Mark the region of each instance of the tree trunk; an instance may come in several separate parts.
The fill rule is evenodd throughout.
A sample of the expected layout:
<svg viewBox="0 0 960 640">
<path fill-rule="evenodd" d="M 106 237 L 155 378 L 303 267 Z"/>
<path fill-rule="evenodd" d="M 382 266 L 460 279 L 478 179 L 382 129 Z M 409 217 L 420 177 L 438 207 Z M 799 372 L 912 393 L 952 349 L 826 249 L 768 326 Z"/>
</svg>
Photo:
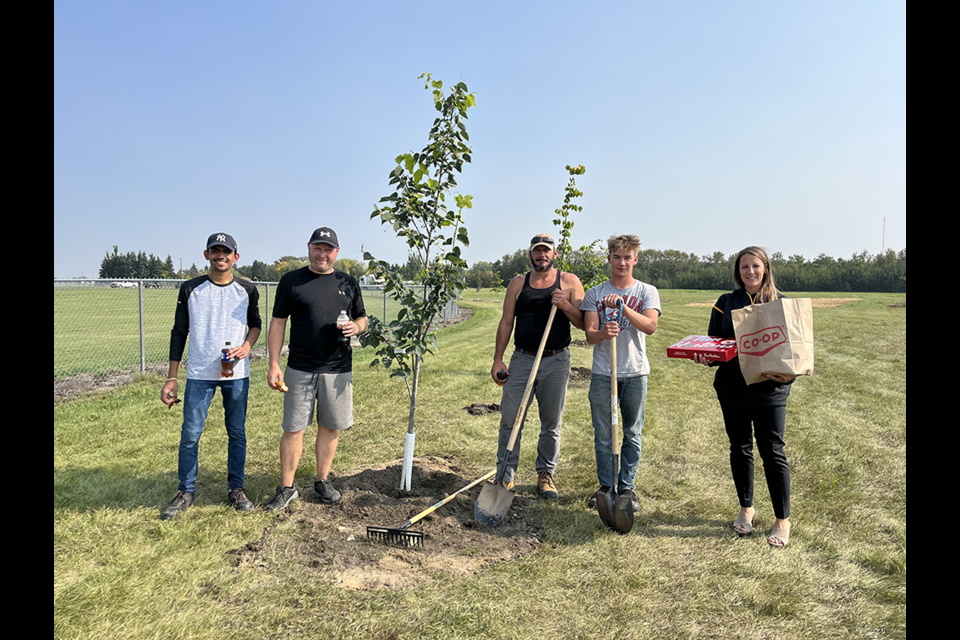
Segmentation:
<svg viewBox="0 0 960 640">
<path fill-rule="evenodd" d="M 415 437 L 414 428 L 417 397 L 420 366 L 420 357 L 414 354 L 413 363 L 413 380 L 410 395 L 410 407 L 407 432 L 405 442 L 401 481 L 399 489 L 402 491 L 411 491 L 413 457 L 415 445 Z"/>
</svg>

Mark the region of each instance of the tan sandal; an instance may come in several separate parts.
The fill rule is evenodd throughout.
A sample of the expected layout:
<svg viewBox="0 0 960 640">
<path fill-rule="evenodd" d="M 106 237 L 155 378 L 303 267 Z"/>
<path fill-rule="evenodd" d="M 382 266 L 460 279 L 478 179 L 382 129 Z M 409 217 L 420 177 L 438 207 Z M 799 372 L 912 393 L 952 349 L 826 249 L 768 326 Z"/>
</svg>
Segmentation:
<svg viewBox="0 0 960 640">
<path fill-rule="evenodd" d="M 767 539 L 769 545 L 774 548 L 782 549 L 788 546 L 789 542 L 791 527 L 785 529 L 779 528 L 774 528 L 770 533 Z"/>
<path fill-rule="evenodd" d="M 748 521 L 746 517 L 740 514 L 735 520 L 733 525 L 733 529 L 739 537 L 743 537 L 750 536 L 756 523 L 756 515 L 754 512 L 752 519 Z"/>
</svg>

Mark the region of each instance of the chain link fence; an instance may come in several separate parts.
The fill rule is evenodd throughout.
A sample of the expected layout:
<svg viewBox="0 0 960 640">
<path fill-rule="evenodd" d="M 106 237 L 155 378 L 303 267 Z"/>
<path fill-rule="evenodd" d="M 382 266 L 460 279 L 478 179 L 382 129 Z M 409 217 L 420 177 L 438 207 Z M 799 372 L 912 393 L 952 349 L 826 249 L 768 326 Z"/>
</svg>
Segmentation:
<svg viewBox="0 0 960 640">
<path fill-rule="evenodd" d="M 120 372 L 155 371 L 165 375 L 169 352 L 169 344 L 179 289 L 184 280 L 110 280 L 88 279 L 60 280 L 54 279 L 54 382 L 80 375 L 96 378 L 106 378 Z M 397 318 L 399 303 L 385 295 L 381 287 L 365 284 L 362 288 L 366 313 L 388 323 Z M 277 282 L 255 282 L 260 294 L 259 307 L 264 329 L 251 357 L 265 356 L 266 339 Z M 455 301 L 448 304 L 442 319 L 455 318 L 460 310 Z"/>
</svg>

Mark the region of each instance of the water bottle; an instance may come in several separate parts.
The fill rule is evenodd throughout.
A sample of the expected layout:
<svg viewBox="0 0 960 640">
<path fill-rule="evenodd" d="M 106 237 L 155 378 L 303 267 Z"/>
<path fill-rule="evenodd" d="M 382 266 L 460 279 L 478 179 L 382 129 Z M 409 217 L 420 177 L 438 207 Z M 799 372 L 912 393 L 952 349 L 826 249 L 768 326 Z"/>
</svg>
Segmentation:
<svg viewBox="0 0 960 640">
<path fill-rule="evenodd" d="M 342 334 L 342 330 L 350 324 L 350 320 L 345 310 L 341 310 L 336 323 L 338 329 L 341 333 L 338 339 L 341 344 L 349 344 L 350 338 Z"/>
</svg>

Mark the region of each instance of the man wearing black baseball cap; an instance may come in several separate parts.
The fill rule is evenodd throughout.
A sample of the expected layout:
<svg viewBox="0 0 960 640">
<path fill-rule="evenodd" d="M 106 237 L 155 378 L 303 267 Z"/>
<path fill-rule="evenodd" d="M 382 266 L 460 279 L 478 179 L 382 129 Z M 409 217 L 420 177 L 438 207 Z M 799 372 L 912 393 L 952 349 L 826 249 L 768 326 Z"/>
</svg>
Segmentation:
<svg viewBox="0 0 960 640">
<path fill-rule="evenodd" d="M 189 280 L 180 287 L 174 325 L 171 334 L 168 378 L 161 392 L 161 401 L 170 408 L 181 401 L 177 396 L 178 373 L 189 333 L 190 341 L 184 397 L 184 414 L 179 451 L 178 475 L 180 482 L 177 494 L 161 514 L 161 519 L 170 519 L 185 511 L 194 501 L 198 471 L 198 444 L 212 399 L 218 387 L 221 391 L 228 442 L 228 502 L 238 510 L 249 511 L 254 505 L 244 494 L 244 473 L 246 453 L 245 421 L 249 386 L 249 370 L 247 356 L 260 335 L 261 323 L 258 305 L 259 295 L 255 285 L 246 280 L 234 278 L 232 268 L 240 257 L 233 237 L 225 232 L 209 235 L 203 255 L 210 263 L 209 274 Z"/>
<path fill-rule="evenodd" d="M 537 375 L 534 393 L 537 399 L 541 425 L 536 466 L 538 477 L 538 493 L 545 499 L 557 498 L 558 494 L 554 479 L 560 451 L 560 434 L 567 382 L 570 371 L 570 325 L 583 329 L 583 314 L 579 308 L 584 296 L 582 284 L 575 274 L 561 272 L 553 266 L 557 255 L 554 239 L 548 233 L 540 233 L 531 238 L 529 254 L 533 269 L 527 275 L 515 277 L 510 283 L 504 298 L 502 317 L 498 326 L 491 376 L 498 382 L 498 373 L 504 371 L 508 376 L 503 384 L 498 455 L 498 472 L 506 465 L 503 477 L 505 486 L 511 489 L 518 465 L 522 430 L 518 435 L 509 460 L 504 459 L 509 438 L 536 355 L 545 330 L 551 306 L 556 305 L 559 311 L 553 321 Z M 508 368 L 503 359 L 512 332 L 516 346 Z"/>
<path fill-rule="evenodd" d="M 353 277 L 334 268 L 340 247 L 337 233 L 329 227 L 320 227 L 313 232 L 308 242 L 309 266 L 284 274 L 278 285 L 268 339 L 269 364 L 268 383 L 271 388 L 284 390 L 283 432 L 280 446 L 281 482 L 266 509 L 282 510 L 300 496 L 294 484 L 296 470 L 302 454 L 304 430 L 312 424 L 315 409 L 318 429 L 315 447 L 318 469 L 313 491 L 320 502 L 330 505 L 340 500 L 341 495 L 328 478 L 338 441 L 339 431 L 352 427 L 352 356 L 350 338 L 367 330 L 367 319 L 359 285 Z M 279 359 L 285 333 L 287 318 L 291 319 L 289 354 L 286 371 L 280 370 Z"/>
</svg>

